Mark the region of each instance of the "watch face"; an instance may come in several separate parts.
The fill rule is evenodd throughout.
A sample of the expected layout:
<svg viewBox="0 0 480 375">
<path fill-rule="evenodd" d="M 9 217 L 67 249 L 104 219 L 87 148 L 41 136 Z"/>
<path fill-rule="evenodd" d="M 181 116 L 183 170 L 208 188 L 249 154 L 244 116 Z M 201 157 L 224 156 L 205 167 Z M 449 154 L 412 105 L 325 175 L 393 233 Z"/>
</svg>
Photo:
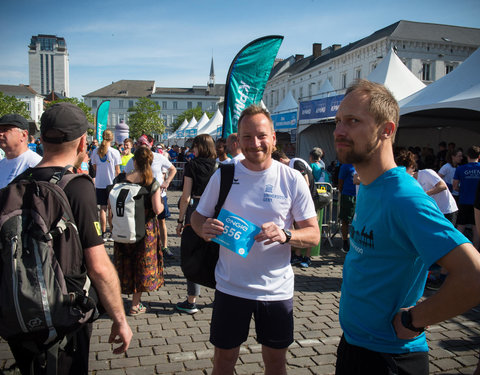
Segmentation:
<svg viewBox="0 0 480 375">
<path fill-rule="evenodd" d="M 285 232 L 286 238 L 285 243 L 289 242 L 291 238 L 291 236 L 292 236 L 290 231 L 285 229 L 284 230 L 284 234 Z"/>
</svg>

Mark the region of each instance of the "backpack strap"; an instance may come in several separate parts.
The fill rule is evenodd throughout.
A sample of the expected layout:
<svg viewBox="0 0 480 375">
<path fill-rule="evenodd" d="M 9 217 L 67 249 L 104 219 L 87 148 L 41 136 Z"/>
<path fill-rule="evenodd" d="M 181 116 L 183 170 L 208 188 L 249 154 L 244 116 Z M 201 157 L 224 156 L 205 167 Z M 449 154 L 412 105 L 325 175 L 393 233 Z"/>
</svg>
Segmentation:
<svg viewBox="0 0 480 375">
<path fill-rule="evenodd" d="M 234 177 L 235 166 L 232 162 L 228 164 L 224 164 L 220 165 L 221 178 L 219 196 L 217 203 L 215 207 L 215 213 L 214 217 L 216 218 L 219 214 L 222 207 L 225 202 L 226 198 L 228 195 L 232 185 Z"/>
</svg>

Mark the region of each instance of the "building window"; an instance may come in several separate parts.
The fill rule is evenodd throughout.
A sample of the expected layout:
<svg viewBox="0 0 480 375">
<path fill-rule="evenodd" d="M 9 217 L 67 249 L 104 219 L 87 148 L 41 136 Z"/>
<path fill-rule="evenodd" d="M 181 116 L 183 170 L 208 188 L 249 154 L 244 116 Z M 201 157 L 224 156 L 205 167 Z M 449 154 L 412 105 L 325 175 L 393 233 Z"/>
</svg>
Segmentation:
<svg viewBox="0 0 480 375">
<path fill-rule="evenodd" d="M 119 100 L 119 108 L 122 109 L 124 108 L 124 100 Z"/>
<path fill-rule="evenodd" d="M 283 86 L 282 91 L 282 101 L 285 97 L 285 89 Z"/>
<path fill-rule="evenodd" d="M 162 109 L 166 110 L 167 108 L 167 101 L 162 101 Z"/>
<path fill-rule="evenodd" d="M 30 103 L 29 102 L 25 102 L 26 106 L 28 111 L 30 111 Z"/>
<path fill-rule="evenodd" d="M 173 101 L 173 109 L 176 110 L 178 109 L 178 102 L 177 101 Z"/>
<path fill-rule="evenodd" d="M 159 105 L 159 101 L 155 101 L 155 103 L 158 107 Z"/>
<path fill-rule="evenodd" d="M 361 69 L 357 69 L 355 73 L 356 80 L 357 79 L 361 79 Z"/>
<path fill-rule="evenodd" d="M 129 100 L 128 103 L 128 108 L 132 108 L 134 105 L 134 101 L 133 100 Z"/>
<path fill-rule="evenodd" d="M 431 64 L 429 63 L 423 63 L 422 66 L 422 80 L 425 81 L 430 81 L 431 79 Z"/>
<path fill-rule="evenodd" d="M 197 102 L 197 107 L 201 109 L 202 109 L 202 102 Z"/>
<path fill-rule="evenodd" d="M 371 71 L 375 70 L 377 66 L 377 63 L 373 63 L 371 66 Z"/>
<path fill-rule="evenodd" d="M 447 64 L 445 67 L 445 74 L 448 74 L 452 72 L 454 68 L 455 67 L 451 64 Z"/>
<path fill-rule="evenodd" d="M 299 98 L 302 98 L 303 96 L 303 87 L 300 87 L 299 90 Z"/>
<path fill-rule="evenodd" d="M 292 89 L 292 95 L 295 99 L 296 95 L 296 90 L 294 89 Z"/>
<path fill-rule="evenodd" d="M 96 108 L 97 106 L 97 101 L 98 100 L 94 99 L 92 101 L 92 108 Z"/>
<path fill-rule="evenodd" d="M 341 85 L 342 89 L 345 89 L 347 86 L 347 75 L 346 73 L 342 73 L 341 78 Z"/>
<path fill-rule="evenodd" d="M 273 94 L 274 96 L 273 92 L 273 90 L 270 95 L 270 106 L 273 107 Z"/>
<path fill-rule="evenodd" d="M 187 103 L 187 109 L 192 109 L 192 103 L 193 102 L 189 101 Z"/>
</svg>

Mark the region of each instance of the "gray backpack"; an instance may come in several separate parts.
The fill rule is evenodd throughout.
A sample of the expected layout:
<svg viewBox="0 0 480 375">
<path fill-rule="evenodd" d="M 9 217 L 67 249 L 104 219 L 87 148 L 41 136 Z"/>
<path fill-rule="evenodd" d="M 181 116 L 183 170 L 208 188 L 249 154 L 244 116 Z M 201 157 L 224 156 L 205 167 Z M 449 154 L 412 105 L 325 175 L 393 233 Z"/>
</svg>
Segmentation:
<svg viewBox="0 0 480 375">
<path fill-rule="evenodd" d="M 60 172 L 55 173 L 50 181 L 36 181 L 31 175 L 31 169 L 25 172 L 6 187 L 0 190 L 0 336 L 9 341 L 34 344 L 41 350 L 52 346 L 93 318 L 96 311 L 96 300 L 88 293 L 92 291 L 83 260 L 83 249 L 68 199 L 62 189 L 74 178 L 90 178 L 83 174 L 65 174 L 68 166 Z"/>
</svg>

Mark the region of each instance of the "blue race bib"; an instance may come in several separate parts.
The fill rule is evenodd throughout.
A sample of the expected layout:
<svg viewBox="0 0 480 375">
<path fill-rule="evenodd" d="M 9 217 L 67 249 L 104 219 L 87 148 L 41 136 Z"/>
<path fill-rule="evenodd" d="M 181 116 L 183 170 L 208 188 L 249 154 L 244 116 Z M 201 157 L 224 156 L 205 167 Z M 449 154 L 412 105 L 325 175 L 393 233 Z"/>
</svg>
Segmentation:
<svg viewBox="0 0 480 375">
<path fill-rule="evenodd" d="M 254 238 L 261 230 L 261 228 L 252 223 L 247 220 L 224 209 L 222 209 L 217 219 L 224 224 L 224 232 L 211 240 L 217 243 L 236 253 L 245 258 L 248 254 L 254 242 Z"/>
</svg>

